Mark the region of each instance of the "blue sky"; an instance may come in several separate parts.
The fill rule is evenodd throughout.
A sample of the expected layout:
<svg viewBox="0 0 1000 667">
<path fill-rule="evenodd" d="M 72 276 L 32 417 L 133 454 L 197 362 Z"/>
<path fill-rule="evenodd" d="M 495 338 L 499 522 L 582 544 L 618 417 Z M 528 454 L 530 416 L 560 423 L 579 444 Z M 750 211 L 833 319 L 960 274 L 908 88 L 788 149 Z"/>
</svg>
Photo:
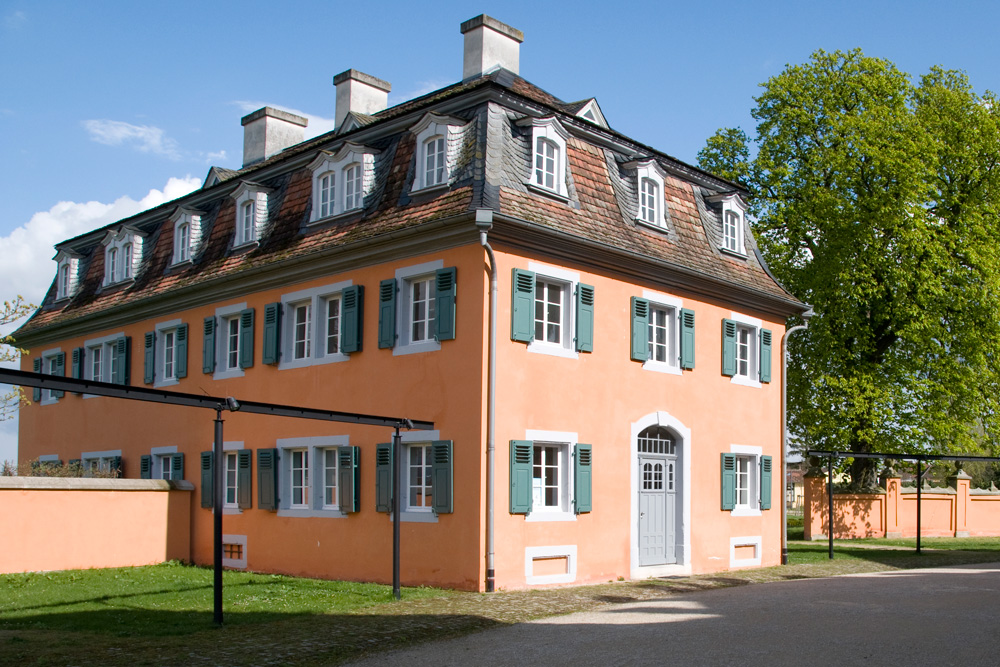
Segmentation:
<svg viewBox="0 0 1000 667">
<path fill-rule="evenodd" d="M 574 3 L 570 12 L 564 4 L 533 2 L 434 2 L 432 12 L 421 12 L 419 3 L 384 1 L 372 12 L 361 3 L 302 0 L 298 2 L 61 2 L 0 0 L 0 301 L 19 293 L 39 302 L 55 274 L 53 244 L 183 194 L 199 185 L 211 165 L 239 168 L 242 156 L 241 116 L 266 104 L 308 116 L 307 137 L 332 129 L 335 100 L 332 76 L 351 67 L 391 82 L 390 105 L 460 80 L 463 44 L 459 23 L 483 12 L 524 31 L 520 75 L 566 101 L 596 97 L 611 127 L 684 161 L 693 162 L 705 139 L 721 126 L 741 126 L 752 135 L 754 126 L 750 113 L 759 85 L 788 65 L 805 62 L 813 51 L 861 48 L 869 55 L 889 59 L 916 78 L 936 64 L 966 71 L 977 91 L 1000 89 L 1000 5 L 984 2 L 696 2 Z M 16 423 L 0 423 L 0 460 L 15 458 Z"/>
</svg>

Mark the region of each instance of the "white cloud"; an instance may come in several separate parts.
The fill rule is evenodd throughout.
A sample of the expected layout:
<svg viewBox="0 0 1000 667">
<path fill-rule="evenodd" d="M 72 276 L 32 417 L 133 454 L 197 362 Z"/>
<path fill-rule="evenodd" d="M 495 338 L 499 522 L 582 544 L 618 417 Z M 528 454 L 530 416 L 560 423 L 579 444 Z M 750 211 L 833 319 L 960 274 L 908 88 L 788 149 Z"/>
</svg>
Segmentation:
<svg viewBox="0 0 1000 667">
<path fill-rule="evenodd" d="M 326 117 L 287 107 L 271 103 L 250 101 L 246 100 L 239 100 L 232 103 L 237 106 L 245 113 L 250 113 L 266 106 L 274 108 L 307 118 L 309 122 L 306 128 L 304 128 L 304 139 L 307 140 L 332 131 L 335 129 L 335 119 L 332 117 Z"/>
<path fill-rule="evenodd" d="M 227 157 L 227 154 L 225 150 L 219 150 L 221 151 L 204 153 L 204 159 L 203 157 L 205 163 L 211 165 L 214 163 L 221 163 L 225 161 Z"/>
<path fill-rule="evenodd" d="M 81 122 L 93 141 L 110 146 L 130 145 L 140 152 L 145 152 L 163 156 L 175 160 L 181 157 L 176 141 L 166 136 L 162 129 L 154 126 L 144 125 L 135 125 L 121 121 L 104 120 L 85 120 Z"/>
</svg>

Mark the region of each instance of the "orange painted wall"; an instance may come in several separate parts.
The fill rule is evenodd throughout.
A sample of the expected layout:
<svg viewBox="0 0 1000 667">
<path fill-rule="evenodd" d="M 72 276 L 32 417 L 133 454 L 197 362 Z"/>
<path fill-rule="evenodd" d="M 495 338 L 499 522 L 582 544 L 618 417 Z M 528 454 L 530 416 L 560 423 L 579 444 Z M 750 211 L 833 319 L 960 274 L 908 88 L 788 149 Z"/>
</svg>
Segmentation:
<svg viewBox="0 0 1000 667">
<path fill-rule="evenodd" d="M 169 489 L 167 483 L 144 480 L 88 480 L 15 477 L 0 479 L 0 532 L 4 537 L 4 548 L 0 550 L 0 573 L 133 566 L 160 563 L 170 559 L 189 560 L 190 554 L 191 490 Z"/>
</svg>

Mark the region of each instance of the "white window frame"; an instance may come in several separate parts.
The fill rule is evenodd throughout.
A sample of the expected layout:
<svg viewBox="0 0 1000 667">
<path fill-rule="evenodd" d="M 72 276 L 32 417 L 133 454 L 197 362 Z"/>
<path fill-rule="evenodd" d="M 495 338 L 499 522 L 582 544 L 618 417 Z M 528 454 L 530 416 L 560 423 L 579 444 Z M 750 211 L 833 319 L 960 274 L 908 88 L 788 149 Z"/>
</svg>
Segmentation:
<svg viewBox="0 0 1000 667">
<path fill-rule="evenodd" d="M 244 369 L 239 367 L 239 357 L 242 350 L 240 346 L 241 342 L 239 335 L 239 322 L 241 314 L 248 307 L 245 302 L 238 303 L 216 308 L 215 313 L 216 322 L 218 323 L 216 331 L 216 369 L 213 375 L 214 380 L 227 379 L 244 376 Z M 234 320 L 237 324 L 237 362 L 235 367 L 228 367 L 229 340 L 228 335 L 229 322 Z"/>
<path fill-rule="evenodd" d="M 408 448 L 415 446 L 428 446 L 441 439 L 439 430 L 417 431 L 404 432 L 400 434 L 400 441 L 404 459 L 401 469 L 403 470 L 400 486 L 401 499 L 400 508 L 400 521 L 414 523 L 438 523 L 438 514 L 430 507 L 409 507 L 409 472 L 405 463 L 409 462 Z M 387 515 L 390 521 L 392 517 L 391 510 Z"/>
<path fill-rule="evenodd" d="M 238 506 L 239 494 L 239 478 L 238 455 L 239 451 L 245 449 L 244 441 L 223 441 L 223 515 L 235 515 L 242 514 L 243 510 Z M 235 463 L 235 476 L 234 483 L 232 487 L 233 493 L 233 503 L 228 502 L 230 485 L 229 487 L 228 464 L 230 455 Z"/>
<path fill-rule="evenodd" d="M 282 321 L 281 344 L 282 349 L 278 369 L 300 368 L 313 365 L 346 361 L 351 357 L 341 351 L 342 341 L 338 341 L 338 353 L 327 354 L 326 328 L 327 324 L 326 309 L 328 300 L 332 298 L 340 299 L 344 289 L 353 285 L 352 279 L 331 284 L 284 294 L 281 298 L 283 313 Z M 309 344 L 309 355 L 302 358 L 293 358 L 295 329 L 294 307 L 306 303 L 310 304 L 311 314 L 311 322 Z"/>
<path fill-rule="evenodd" d="M 429 279 L 433 288 L 435 281 L 436 271 L 444 267 L 443 259 L 424 263 L 395 270 L 395 279 L 399 288 L 396 309 L 396 318 L 398 336 L 392 352 L 396 356 L 440 350 L 441 344 L 434 337 L 435 320 L 431 318 L 426 320 L 429 330 L 427 339 L 416 341 L 412 340 L 413 311 L 412 286 L 414 282 Z M 436 295 L 430 293 L 430 301 L 434 302 Z"/>
<path fill-rule="evenodd" d="M 291 338 L 290 343 L 291 358 L 292 362 L 311 359 L 313 355 L 314 334 L 313 329 L 313 298 L 297 302 L 293 302 L 288 305 L 288 312 Z"/>
<path fill-rule="evenodd" d="M 450 185 L 456 161 L 456 154 L 458 147 L 458 138 L 470 122 L 433 113 L 427 113 L 410 130 L 415 136 L 416 157 L 415 162 L 416 168 L 411 192 L 422 192 L 443 189 Z M 443 139 L 443 150 L 442 161 L 443 172 L 440 179 L 429 177 L 427 160 L 430 142 L 438 139 Z"/>
<path fill-rule="evenodd" d="M 172 479 L 172 456 L 177 453 L 177 446 L 162 446 L 158 447 L 151 447 L 150 452 L 151 461 L 150 476 L 153 479 L 164 479 L 168 480 Z M 164 465 L 164 460 L 168 461 L 166 467 Z"/>
<path fill-rule="evenodd" d="M 665 192 L 665 181 L 667 174 L 654 159 L 648 159 L 627 163 L 624 167 L 634 169 L 636 173 L 636 223 L 663 231 L 668 229 L 667 220 Z M 650 183 L 655 187 L 653 216 L 644 216 L 644 206 L 645 202 L 644 189 L 644 183 Z"/>
<path fill-rule="evenodd" d="M 173 243 L 172 266 L 193 261 L 201 245 L 201 228 L 202 212 L 179 207 L 171 216 L 169 220 L 173 223 Z M 183 232 L 186 228 L 187 233 L 185 240 Z"/>
<path fill-rule="evenodd" d="M 126 335 L 122 332 L 86 340 L 83 344 L 85 358 L 83 375 L 85 379 L 107 382 L 111 382 L 113 377 L 112 370 L 112 360 L 114 356 L 117 341 Z M 101 349 L 100 367 L 101 373 L 101 378 L 94 377 L 93 368 L 93 349 Z M 95 398 L 98 396 L 91 394 L 84 394 L 83 398 Z"/>
<path fill-rule="evenodd" d="M 331 506 L 325 503 L 325 451 L 350 446 L 349 436 L 345 435 L 288 438 L 278 439 L 276 445 L 279 450 L 279 482 L 278 495 L 279 501 L 278 516 L 293 517 L 313 517 L 342 518 L 349 515 L 341 511 L 339 504 Z M 291 463 L 293 451 L 304 451 L 308 453 L 309 490 L 305 503 L 293 506 L 291 487 L 292 478 Z"/>
<path fill-rule="evenodd" d="M 243 182 L 231 195 L 235 203 L 235 215 L 234 250 L 260 242 L 264 235 L 268 220 L 268 196 L 270 189 L 253 183 Z M 253 206 L 252 223 L 248 230 L 245 224 L 245 211 L 251 202 Z"/>
<path fill-rule="evenodd" d="M 41 373 L 48 375 L 52 375 L 54 369 L 52 368 L 58 355 L 62 353 L 62 349 L 58 347 L 43 351 L 40 356 L 42 361 L 42 366 Z M 49 405 L 58 403 L 59 398 L 53 395 L 51 389 L 43 389 L 41 395 L 40 405 Z M 66 366 L 70 363 L 70 359 L 64 357 L 64 373 L 66 370 Z"/>
<path fill-rule="evenodd" d="M 289 499 L 289 508 L 294 510 L 299 509 L 309 509 L 313 488 L 310 478 L 310 448 L 293 448 L 284 450 L 282 454 L 288 457 L 286 476 L 286 480 Z"/>
<path fill-rule="evenodd" d="M 60 300 L 67 299 L 75 295 L 79 286 L 79 277 L 80 257 L 64 250 L 60 250 L 53 259 L 57 262 L 57 276 L 56 280 L 57 292 L 56 301 Z"/>
<path fill-rule="evenodd" d="M 762 385 L 759 379 L 759 358 L 760 338 L 764 323 L 760 319 L 751 317 L 732 311 L 729 318 L 735 322 L 737 330 L 736 335 L 737 339 L 736 346 L 736 372 L 731 378 L 731 383 L 760 389 Z M 740 359 L 739 355 L 741 330 L 747 332 L 749 337 L 749 346 L 748 371 L 746 375 L 740 373 Z"/>
<path fill-rule="evenodd" d="M 683 373 L 680 366 L 681 331 L 680 314 L 683 307 L 683 301 L 671 295 L 647 290 L 643 290 L 643 298 L 649 302 L 650 308 L 649 314 L 651 324 L 654 310 L 666 311 L 669 317 L 668 328 L 668 358 L 665 362 L 656 360 L 653 354 L 649 354 L 647 359 L 643 364 L 643 370 L 679 375 Z"/>
<path fill-rule="evenodd" d="M 424 491 L 423 498 L 427 503 L 427 493 L 432 493 L 432 444 L 428 442 L 401 445 L 404 458 L 402 467 L 401 492 L 401 513 L 424 513 L 433 511 L 433 502 L 432 495 L 429 503 L 421 505 L 411 505 L 411 497 L 414 486 L 412 478 L 413 454 L 417 450 L 421 451 L 422 464 L 418 466 L 422 471 L 421 482 L 417 487 Z"/>
<path fill-rule="evenodd" d="M 321 495 L 318 509 L 339 511 L 340 507 L 339 484 L 339 458 L 337 446 L 316 448 L 317 456 L 317 468 L 321 475 L 316 478 L 320 487 Z M 332 488 L 333 494 L 332 503 L 327 500 L 328 493 Z M 332 469 L 334 483 L 330 484 L 330 473 Z M 332 468 L 330 464 L 332 460 Z"/>
<path fill-rule="evenodd" d="M 142 262 L 144 241 L 145 235 L 134 228 L 124 225 L 117 230 L 108 230 L 101 242 L 104 247 L 105 268 L 102 286 L 111 286 L 133 280 L 137 274 Z"/>
<path fill-rule="evenodd" d="M 746 217 L 747 205 L 739 195 L 734 193 L 709 196 L 706 201 L 721 204 L 720 221 L 720 251 L 740 257 L 747 257 L 745 238 Z M 728 215 L 736 216 L 735 227 L 732 234 L 729 233 Z"/>
<path fill-rule="evenodd" d="M 334 219 L 340 216 L 354 214 L 363 209 L 375 183 L 374 172 L 375 157 L 379 151 L 351 142 L 345 142 L 336 153 L 322 151 L 308 166 L 312 173 L 312 205 L 309 224 L 313 224 Z M 328 202 L 324 211 L 322 179 L 332 174 L 334 178 L 334 194 L 332 202 Z M 351 203 L 349 207 L 347 200 L 347 171 L 356 167 L 360 169 L 359 177 L 352 181 Z M 360 187 L 356 193 L 353 189 L 360 181 Z"/>
<path fill-rule="evenodd" d="M 729 453 L 736 455 L 737 483 L 736 501 L 731 512 L 731 516 L 761 516 L 759 501 L 760 475 L 760 462 L 763 452 L 762 447 L 732 444 Z M 750 467 L 747 472 L 748 478 L 747 502 L 739 503 L 739 469 L 742 461 Z"/>
<path fill-rule="evenodd" d="M 575 300 L 574 295 L 580 281 L 580 277 L 578 273 L 549 265 L 529 262 L 529 270 L 535 273 L 535 299 L 538 300 L 538 280 L 562 287 L 563 302 L 561 328 L 561 339 L 559 343 L 541 340 L 536 336 L 534 340 L 528 344 L 527 348 L 529 352 L 574 359 L 578 359 L 579 355 L 575 348 L 574 341 L 576 326 Z M 535 313 L 535 304 L 532 303 L 532 323 L 536 326 Z"/>
<path fill-rule="evenodd" d="M 525 434 L 525 439 L 531 441 L 535 447 L 557 447 L 560 453 L 558 464 L 560 477 L 559 490 L 560 503 L 559 507 L 536 507 L 534 501 L 536 493 L 536 484 L 534 474 L 534 464 L 532 472 L 532 491 L 533 497 L 532 510 L 526 515 L 525 520 L 529 522 L 542 521 L 576 521 L 577 517 L 573 509 L 572 502 L 574 495 L 574 487 L 572 454 L 578 441 L 578 434 L 574 432 L 539 430 L 529 430 Z"/>
<path fill-rule="evenodd" d="M 179 380 L 176 375 L 177 351 L 177 332 L 183 322 L 180 318 L 154 324 L 155 337 L 154 348 L 154 387 L 172 386 L 178 384 Z M 173 334 L 173 347 L 172 354 L 173 367 L 172 376 L 166 377 L 167 338 Z M 190 359 L 190 326 L 188 346 Z"/>
<path fill-rule="evenodd" d="M 118 457 L 122 457 L 122 450 L 119 449 L 115 450 L 91 451 L 81 453 L 81 468 L 85 477 L 94 465 L 98 471 L 103 471 L 110 470 L 110 465 L 113 458 Z"/>
<path fill-rule="evenodd" d="M 530 154 L 529 174 L 526 184 L 529 189 L 556 197 L 564 200 L 568 199 L 567 146 L 568 132 L 554 116 L 544 118 L 528 118 L 518 121 L 518 125 L 528 125 L 532 127 Z M 544 179 L 540 180 L 536 173 L 537 152 L 540 139 L 555 145 L 558 153 L 554 162 L 554 187 L 545 186 Z"/>
</svg>

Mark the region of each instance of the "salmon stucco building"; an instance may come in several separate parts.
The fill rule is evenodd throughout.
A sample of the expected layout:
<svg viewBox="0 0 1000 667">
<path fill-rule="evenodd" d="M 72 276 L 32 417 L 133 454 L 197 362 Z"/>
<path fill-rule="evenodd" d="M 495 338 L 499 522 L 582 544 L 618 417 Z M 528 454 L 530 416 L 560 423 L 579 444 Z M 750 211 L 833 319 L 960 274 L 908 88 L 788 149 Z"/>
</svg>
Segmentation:
<svg viewBox="0 0 1000 667">
<path fill-rule="evenodd" d="M 244 117 L 244 165 L 237 170 L 212 167 L 201 190 L 56 246 L 56 278 L 40 308 L 15 336 L 29 350 L 22 369 L 214 396 L 434 421 L 434 431 L 404 431 L 401 485 L 402 581 L 475 590 L 591 582 L 779 564 L 781 540 L 781 341 L 786 321 L 808 308 L 777 284 L 755 248 L 741 188 L 613 131 L 594 98 L 565 103 L 517 75 L 521 32 L 486 15 L 465 21 L 462 81 L 387 109 L 389 83 L 352 69 L 336 76 L 336 130 L 304 142 L 305 118 L 267 107 Z M 226 415 L 224 514 L 227 566 L 351 580 L 387 581 L 391 570 L 391 435 L 386 429 L 235 413 Z M 20 458 L 121 470 L 121 476 L 190 480 L 196 488 L 190 507 L 190 561 L 212 562 L 211 423 L 199 410 L 43 390 L 20 412 Z"/>
</svg>

